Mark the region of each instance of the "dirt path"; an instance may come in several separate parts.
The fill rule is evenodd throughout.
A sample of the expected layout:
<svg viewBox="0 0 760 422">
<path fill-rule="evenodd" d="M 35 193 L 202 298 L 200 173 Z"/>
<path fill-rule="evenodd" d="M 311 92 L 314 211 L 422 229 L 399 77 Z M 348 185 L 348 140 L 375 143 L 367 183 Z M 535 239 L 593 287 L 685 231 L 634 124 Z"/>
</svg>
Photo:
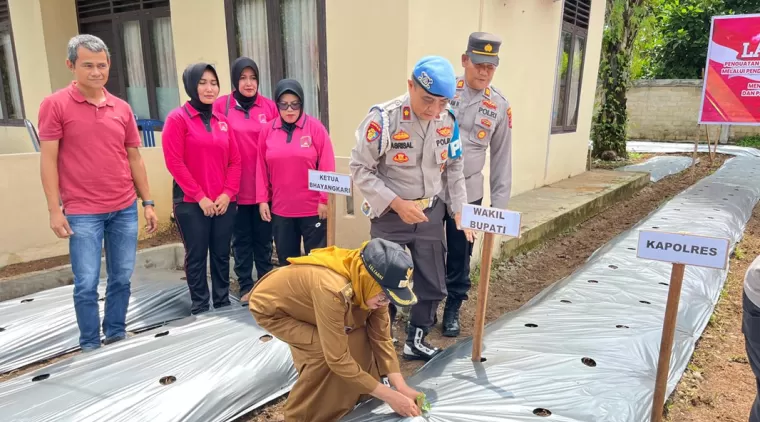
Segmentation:
<svg viewBox="0 0 760 422">
<path fill-rule="evenodd" d="M 595 250 L 642 219 L 662 203 L 716 170 L 725 160 L 726 156 L 719 156 L 711 168 L 706 154 L 701 154 L 694 180 L 689 170 L 677 175 L 666 178 L 643 189 L 627 200 L 616 203 L 601 213 L 532 251 L 512 258 L 504 262 L 494 263 L 488 301 L 487 322 L 492 321 L 507 312 L 517 309 L 555 281 L 567 276 L 584 263 Z M 268 406 L 239 418 L 239 422 L 283 421 L 282 408 L 286 399 L 280 399 Z M 473 286 L 469 300 L 463 305 L 461 319 L 462 328 L 461 337 L 471 336 L 478 290 Z M 457 340 L 442 337 L 439 324 L 428 338 L 432 344 L 446 347 L 451 345 Z M 422 366 L 422 362 L 411 362 L 400 359 L 402 371 L 406 377 Z M 400 354 L 405 336 L 401 335 L 405 323 L 399 320 L 393 327 L 399 342 L 397 350 Z M 439 311 L 439 322 L 442 317 L 442 305 Z"/>
<path fill-rule="evenodd" d="M 760 252 L 760 205 L 754 211 L 745 231 L 744 236 L 730 262 L 730 272 L 719 302 L 707 328 L 703 334 L 690 363 L 668 405 L 666 405 L 668 422 L 746 422 L 756 392 L 754 376 L 747 361 L 743 336 L 741 332 L 743 281 L 747 268 Z"/>
</svg>

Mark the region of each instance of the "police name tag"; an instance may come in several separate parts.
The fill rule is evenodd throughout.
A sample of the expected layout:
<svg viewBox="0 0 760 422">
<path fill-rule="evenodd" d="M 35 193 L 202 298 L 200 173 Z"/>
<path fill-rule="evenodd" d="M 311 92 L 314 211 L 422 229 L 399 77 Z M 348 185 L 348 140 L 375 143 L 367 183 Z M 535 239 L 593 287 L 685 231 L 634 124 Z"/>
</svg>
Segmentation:
<svg viewBox="0 0 760 422">
<path fill-rule="evenodd" d="M 348 175 L 339 174 L 330 172 L 324 172 L 313 170 L 309 170 L 309 190 L 324 192 L 349 196 L 352 194 L 352 184 L 351 177 Z"/>
<path fill-rule="evenodd" d="M 725 269 L 728 259 L 730 244 L 729 239 L 656 231 L 640 231 L 637 252 L 638 258 L 704 267 Z"/>
<path fill-rule="evenodd" d="M 461 224 L 463 229 L 468 229 L 501 235 L 516 237 L 520 237 L 521 217 L 521 213 L 507 210 L 479 206 L 468 204 L 464 204 L 462 212 Z"/>
</svg>

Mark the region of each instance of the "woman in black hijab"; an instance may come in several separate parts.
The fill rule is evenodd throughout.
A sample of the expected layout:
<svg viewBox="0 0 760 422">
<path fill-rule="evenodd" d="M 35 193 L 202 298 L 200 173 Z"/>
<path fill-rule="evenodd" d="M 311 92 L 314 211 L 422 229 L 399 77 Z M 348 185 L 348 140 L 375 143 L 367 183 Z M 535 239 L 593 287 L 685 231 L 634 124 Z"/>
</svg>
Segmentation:
<svg viewBox="0 0 760 422">
<path fill-rule="evenodd" d="M 209 310 L 209 295 L 215 309 L 229 305 L 229 247 L 235 220 L 236 202 L 241 176 L 241 160 L 236 139 L 225 118 L 211 109 L 219 93 L 219 87 L 217 75 L 213 67 L 205 62 L 188 66 L 183 75 L 183 83 L 190 100 L 170 113 L 167 117 L 162 134 L 162 145 L 166 164 L 175 181 L 174 192 L 174 212 L 185 248 L 185 271 L 192 302 L 191 313 L 196 314 Z M 210 253 L 212 289 L 210 296 L 207 281 L 206 260 Z"/>
<path fill-rule="evenodd" d="M 319 120 L 304 113 L 303 106 L 304 93 L 300 84 L 294 79 L 284 79 L 277 84 L 274 92 L 280 116 L 268 124 L 259 137 L 256 200 L 260 205 L 261 220 L 272 222 L 276 248 L 280 265 L 288 265 L 287 258 L 300 256 L 302 240 L 307 255 L 313 248 L 326 247 L 327 194 L 308 189 L 309 171 L 335 172 L 335 159 L 332 145 L 328 132 Z"/>
<path fill-rule="evenodd" d="M 220 97 L 214 104 L 214 110 L 226 117 L 231 129 L 234 133 L 240 149 L 242 170 L 240 189 L 238 196 L 238 207 L 233 238 L 233 251 L 235 259 L 235 272 L 238 278 L 241 302 L 248 303 L 248 294 L 254 285 L 253 272 L 253 265 L 255 261 L 257 278 L 261 277 L 272 269 L 272 230 L 271 223 L 261 219 L 255 196 L 258 136 L 264 126 L 278 115 L 275 103 L 262 95 L 259 91 L 259 68 L 251 58 L 240 57 L 231 64 L 231 80 L 234 88 L 231 94 Z"/>
</svg>

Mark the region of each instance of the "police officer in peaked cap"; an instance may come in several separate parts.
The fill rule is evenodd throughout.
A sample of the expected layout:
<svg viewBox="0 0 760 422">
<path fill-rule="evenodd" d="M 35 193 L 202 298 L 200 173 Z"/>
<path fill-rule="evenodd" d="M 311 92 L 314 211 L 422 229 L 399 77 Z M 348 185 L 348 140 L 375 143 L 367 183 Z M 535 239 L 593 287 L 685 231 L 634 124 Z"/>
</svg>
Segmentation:
<svg viewBox="0 0 760 422">
<path fill-rule="evenodd" d="M 511 151 L 512 139 L 512 114 L 509 102 L 499 90 L 490 84 L 499 64 L 499 51 L 502 41 L 495 35 L 483 32 L 475 32 L 470 35 L 467 48 L 461 59 L 464 74 L 456 79 L 456 93 L 450 103 L 458 123 L 464 154 L 464 173 L 468 203 L 481 206 L 484 194 L 484 177 L 482 172 L 486 158 L 486 152 L 490 151 L 490 195 L 492 207 L 505 209 L 511 194 L 512 174 Z M 447 246 L 447 298 L 444 308 L 442 334 L 454 338 L 460 334 L 459 311 L 463 300 L 467 300 L 470 287 L 470 260 L 473 243 L 465 237 L 447 212 L 445 219 Z"/>
<path fill-rule="evenodd" d="M 429 360 L 441 351 L 427 342 L 426 337 L 433 325 L 438 304 L 446 297 L 444 232 L 443 221 L 448 208 L 452 221 L 460 221 L 462 207 L 467 199 L 463 172 L 462 147 L 457 124 L 449 105 L 456 93 L 456 78 L 453 67 L 445 58 L 428 55 L 417 62 L 407 83 L 408 92 L 387 102 L 373 106 L 356 131 L 356 144 L 351 153 L 350 168 L 354 182 L 365 198 L 361 211 L 371 220 L 371 237 L 389 240 L 409 248 L 414 262 L 413 288 L 419 302 L 411 307 L 409 327 L 402 355 L 407 359 Z M 473 233 L 469 230 L 459 233 L 468 240 L 473 240 Z"/>
</svg>

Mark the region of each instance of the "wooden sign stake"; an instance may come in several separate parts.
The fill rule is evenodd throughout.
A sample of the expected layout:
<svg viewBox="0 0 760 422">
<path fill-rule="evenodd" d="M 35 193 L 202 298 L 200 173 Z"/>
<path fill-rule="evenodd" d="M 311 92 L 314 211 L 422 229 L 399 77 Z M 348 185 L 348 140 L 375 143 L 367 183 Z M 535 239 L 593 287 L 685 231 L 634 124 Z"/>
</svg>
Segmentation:
<svg viewBox="0 0 760 422">
<path fill-rule="evenodd" d="M 481 362 L 484 329 L 487 303 L 491 269 L 494 240 L 495 235 L 491 233 L 484 233 L 483 242 L 483 247 L 481 257 L 481 265 L 478 289 L 478 298 L 473 339 L 473 343 L 472 362 Z"/>
<path fill-rule="evenodd" d="M 651 417 L 651 422 L 661 422 L 665 400 L 666 389 L 675 330 L 682 284 L 685 268 L 684 264 L 673 263 L 672 268 L 665 314 L 657 369 L 653 402 Z"/>
<path fill-rule="evenodd" d="M 328 204 L 326 234 L 326 246 L 331 246 L 335 245 L 335 241 L 336 229 L 335 225 L 336 215 L 336 200 L 334 194 L 328 194 Z"/>
</svg>

